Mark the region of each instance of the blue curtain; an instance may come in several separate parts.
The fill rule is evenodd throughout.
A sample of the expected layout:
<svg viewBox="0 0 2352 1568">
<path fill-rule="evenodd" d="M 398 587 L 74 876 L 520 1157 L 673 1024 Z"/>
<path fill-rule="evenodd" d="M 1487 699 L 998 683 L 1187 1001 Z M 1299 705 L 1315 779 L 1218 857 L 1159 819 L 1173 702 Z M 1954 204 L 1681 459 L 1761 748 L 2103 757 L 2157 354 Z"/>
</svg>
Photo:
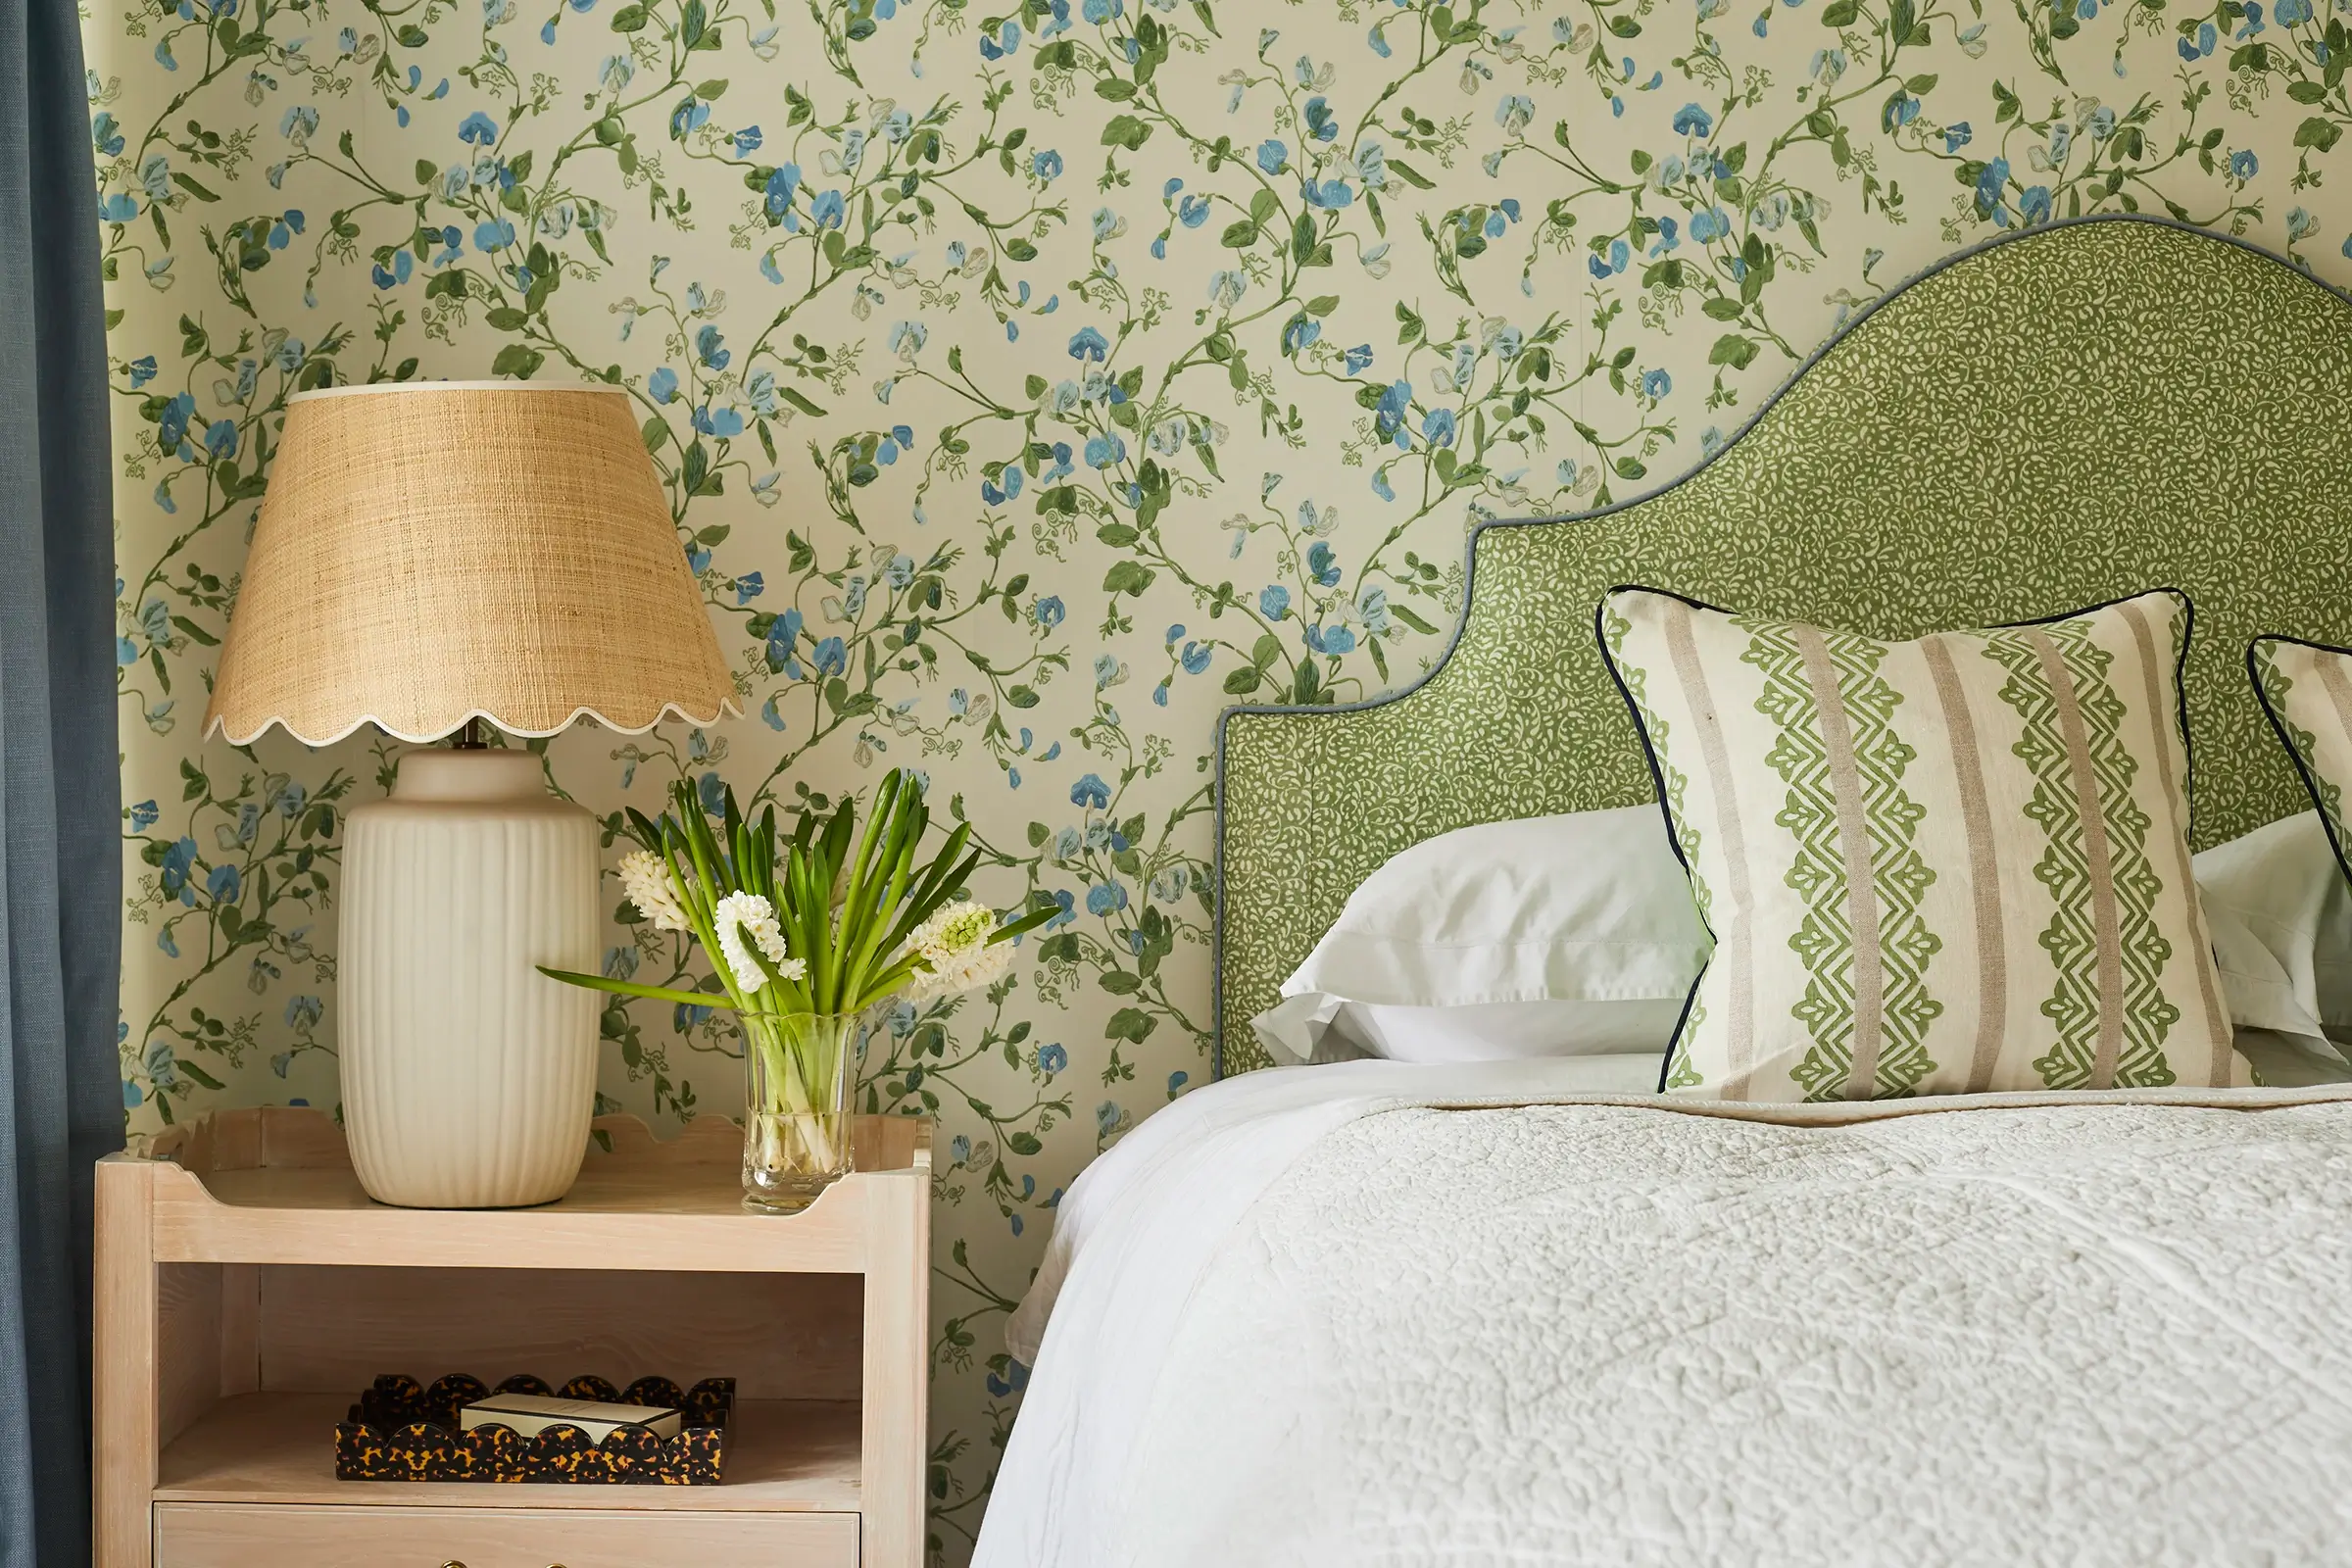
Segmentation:
<svg viewBox="0 0 2352 1568">
<path fill-rule="evenodd" d="M 89 1403 L 92 1161 L 122 1144 L 123 1108 L 117 1059 L 121 828 L 115 707 L 109 416 L 93 159 L 74 0 L 0 0 L 0 1568 L 82 1568 L 89 1563 Z"/>
</svg>

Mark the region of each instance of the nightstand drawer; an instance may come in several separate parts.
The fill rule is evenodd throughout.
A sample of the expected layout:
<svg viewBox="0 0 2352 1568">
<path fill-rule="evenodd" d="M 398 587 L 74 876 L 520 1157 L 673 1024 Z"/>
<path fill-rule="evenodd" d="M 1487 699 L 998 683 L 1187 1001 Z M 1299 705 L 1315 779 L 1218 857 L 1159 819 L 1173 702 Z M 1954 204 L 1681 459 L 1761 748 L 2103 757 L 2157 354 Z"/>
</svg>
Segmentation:
<svg viewBox="0 0 2352 1568">
<path fill-rule="evenodd" d="M 563 1508 L 158 1504 L 155 1509 L 156 1568 L 647 1568 L 655 1564 L 693 1563 L 698 1568 L 857 1568 L 858 1522 L 853 1514 Z"/>
</svg>

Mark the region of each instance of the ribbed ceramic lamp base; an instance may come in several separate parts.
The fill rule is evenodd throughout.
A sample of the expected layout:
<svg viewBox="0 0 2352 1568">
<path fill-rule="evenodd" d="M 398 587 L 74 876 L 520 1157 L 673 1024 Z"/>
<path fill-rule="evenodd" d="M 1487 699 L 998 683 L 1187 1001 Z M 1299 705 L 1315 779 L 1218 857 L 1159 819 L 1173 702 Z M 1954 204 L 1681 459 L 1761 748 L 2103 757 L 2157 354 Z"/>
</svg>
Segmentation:
<svg viewBox="0 0 2352 1568">
<path fill-rule="evenodd" d="M 393 798 L 351 810 L 344 852 L 338 1005 L 343 1110 L 353 1161 L 365 1189 L 379 1201 L 415 1207 L 507 1207 L 550 1201 L 569 1189 L 584 1155 L 594 1100 L 598 1052 L 596 994 L 543 977 L 535 966 L 597 969 L 599 829 L 591 812 L 545 793 L 536 757 L 524 751 L 416 751 L 404 759 Z"/>
</svg>

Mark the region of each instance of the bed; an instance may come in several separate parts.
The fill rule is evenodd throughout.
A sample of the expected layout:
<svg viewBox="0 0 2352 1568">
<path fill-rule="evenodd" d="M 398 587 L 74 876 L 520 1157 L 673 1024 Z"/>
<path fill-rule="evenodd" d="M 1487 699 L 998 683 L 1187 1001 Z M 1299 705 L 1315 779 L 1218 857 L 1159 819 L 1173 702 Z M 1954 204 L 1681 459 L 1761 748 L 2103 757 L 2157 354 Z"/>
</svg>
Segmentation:
<svg viewBox="0 0 2352 1568">
<path fill-rule="evenodd" d="M 1651 796 L 1644 756 L 1592 638 L 1594 602 L 1624 581 L 1889 638 L 2040 616 L 2167 585 L 2197 607 L 2185 676 L 2200 850 L 2308 805 L 2246 682 L 2242 651 L 2258 630 L 2352 644 L 2352 304 L 2267 252 L 2167 222 L 2118 217 L 2053 224 L 1963 253 L 1862 312 L 1705 464 L 1662 490 L 1594 514 L 1481 527 L 1454 644 L 1417 686 L 1350 709 L 1234 709 L 1219 730 L 1218 1081 L 1148 1120 L 1075 1183 L 1007 1344 L 1032 1374 L 977 1550 L 983 1568 L 1134 1564 L 1607 1562 L 2314 1562 L 2339 1559 L 2352 1510 L 2352 1354 L 2339 1328 L 2352 1272 L 2352 1089 L 2342 1086 L 1966 1096 L 1772 1108 L 1654 1098 L 1654 1055 L 1427 1067 L 1372 1060 L 1271 1071 L 1249 1026 L 1367 875 L 1406 846 L 1477 822 L 1629 805 Z"/>
</svg>

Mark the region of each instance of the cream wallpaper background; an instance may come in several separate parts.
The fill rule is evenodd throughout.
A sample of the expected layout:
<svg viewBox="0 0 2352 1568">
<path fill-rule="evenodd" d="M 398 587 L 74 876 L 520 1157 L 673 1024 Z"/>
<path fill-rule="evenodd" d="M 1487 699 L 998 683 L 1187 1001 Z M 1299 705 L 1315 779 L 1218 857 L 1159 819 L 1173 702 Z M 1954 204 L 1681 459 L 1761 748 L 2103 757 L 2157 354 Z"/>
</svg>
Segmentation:
<svg viewBox="0 0 2352 1568">
<path fill-rule="evenodd" d="M 1464 529 L 1481 517 L 1584 510 L 1665 481 L 1720 441 L 1849 311 L 1936 258 L 2001 227 L 2099 210 L 2157 211 L 2261 241 L 2332 280 L 2352 280 L 2352 217 L 2328 199 L 2345 125 L 2348 1 L 1592 0 L 1576 3 L 842 0 L 87 0 L 85 36 L 115 367 L 126 901 L 122 1053 L 133 1127 L 256 1101 L 334 1104 L 334 899 L 342 809 L 386 788 L 398 746 L 201 743 L 204 697 L 287 395 L 305 386 L 394 377 L 602 377 L 628 386 L 751 716 L 629 739 L 582 727 L 546 748 L 560 786 L 603 813 L 691 775 L 799 808 L 911 764 L 993 852 L 975 891 L 1004 906 L 1041 889 L 1066 908 L 1002 989 L 903 1014 L 865 1071 L 869 1103 L 941 1118 L 934 1301 L 934 1553 L 961 1559 L 1025 1378 L 999 1337 L 1071 1178 L 1141 1117 L 1207 1078 L 1211 720 L 1226 702 L 1352 700 L 1413 677 L 1456 614 Z M 663 1128 L 739 1105 L 741 1069 L 723 1020 L 639 1004 L 607 1012 L 604 1099 Z M 694 973 L 669 940 L 616 921 L 606 965 L 659 981 Z"/>
</svg>

